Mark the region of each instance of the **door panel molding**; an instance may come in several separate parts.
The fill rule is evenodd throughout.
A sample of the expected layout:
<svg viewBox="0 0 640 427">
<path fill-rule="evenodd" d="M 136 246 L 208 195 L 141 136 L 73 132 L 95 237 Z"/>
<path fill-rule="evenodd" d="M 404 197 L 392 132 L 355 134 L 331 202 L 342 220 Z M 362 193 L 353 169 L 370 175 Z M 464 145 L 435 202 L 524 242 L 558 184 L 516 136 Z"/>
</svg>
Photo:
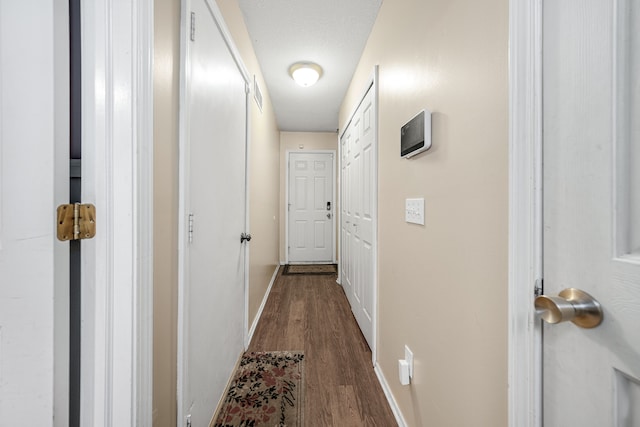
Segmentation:
<svg viewBox="0 0 640 427">
<path fill-rule="evenodd" d="M 510 0 L 509 71 L 509 216 L 508 329 L 508 418 L 510 427 L 540 427 L 542 422 L 541 393 L 541 323 L 536 319 L 534 305 L 534 289 L 536 280 L 542 277 L 542 102 L 542 0 Z"/>
</svg>

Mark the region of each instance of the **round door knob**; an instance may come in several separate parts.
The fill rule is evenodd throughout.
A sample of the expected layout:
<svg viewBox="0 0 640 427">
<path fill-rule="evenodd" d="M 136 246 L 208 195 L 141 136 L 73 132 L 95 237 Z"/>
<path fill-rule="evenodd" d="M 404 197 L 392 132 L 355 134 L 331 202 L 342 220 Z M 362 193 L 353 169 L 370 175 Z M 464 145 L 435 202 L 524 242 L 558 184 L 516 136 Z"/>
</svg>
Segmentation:
<svg viewBox="0 0 640 427">
<path fill-rule="evenodd" d="M 602 322 L 603 316 L 603 312 L 600 303 L 587 293 L 581 290 L 573 288 L 568 288 L 560 292 L 558 296 L 550 296 L 542 295 L 537 297 L 534 302 L 536 310 L 540 312 L 541 318 L 548 323 L 554 324 L 566 321 L 570 321 L 582 328 L 593 328 L 597 326 Z"/>
</svg>

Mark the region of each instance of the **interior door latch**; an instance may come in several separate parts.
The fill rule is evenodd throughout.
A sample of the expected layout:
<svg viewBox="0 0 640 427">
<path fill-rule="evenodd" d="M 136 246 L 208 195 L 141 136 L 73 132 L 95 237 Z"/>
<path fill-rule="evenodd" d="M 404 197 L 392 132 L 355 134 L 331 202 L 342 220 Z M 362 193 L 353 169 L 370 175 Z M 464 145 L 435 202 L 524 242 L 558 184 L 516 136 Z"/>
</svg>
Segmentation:
<svg viewBox="0 0 640 427">
<path fill-rule="evenodd" d="M 57 209 L 57 238 L 62 241 L 89 239 L 94 237 L 96 233 L 96 210 L 94 205 L 90 204 L 84 204 L 76 203 L 74 204 L 66 204 L 60 205 Z"/>
</svg>

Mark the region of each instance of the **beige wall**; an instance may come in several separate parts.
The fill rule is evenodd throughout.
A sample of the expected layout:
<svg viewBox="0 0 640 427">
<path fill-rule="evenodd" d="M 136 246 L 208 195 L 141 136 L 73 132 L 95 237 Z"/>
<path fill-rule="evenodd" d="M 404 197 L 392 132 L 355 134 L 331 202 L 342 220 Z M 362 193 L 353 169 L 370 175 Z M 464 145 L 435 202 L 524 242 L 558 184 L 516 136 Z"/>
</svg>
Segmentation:
<svg viewBox="0 0 640 427">
<path fill-rule="evenodd" d="M 286 214 L 285 211 L 287 162 L 286 155 L 287 151 L 333 150 L 337 153 L 338 143 L 338 135 L 334 132 L 280 132 L 280 163 L 282 166 L 280 170 L 280 189 L 279 193 L 280 201 L 279 207 L 280 223 L 280 242 L 279 257 L 281 263 L 284 263 L 286 259 L 285 252 L 286 248 L 285 229 Z M 336 170 L 336 184 L 338 174 Z M 298 148 L 301 144 L 303 148 Z M 335 211 L 338 212 L 337 205 Z M 336 169 L 338 164 L 336 160 Z"/>
<path fill-rule="evenodd" d="M 384 2 L 340 112 L 340 130 L 344 127 L 375 65 L 379 63 L 379 294 L 378 361 L 409 426 L 507 426 L 507 336 L 508 122 L 508 0 L 423 0 L 396 0 Z M 433 148 L 408 161 L 399 157 L 399 128 L 423 107 L 433 111 Z M 424 196 L 427 224 L 419 226 L 404 223 L 404 198 Z M 413 383 L 403 388 L 398 381 L 397 360 L 404 358 L 403 347 L 406 343 L 414 351 L 415 367 Z"/>
<path fill-rule="evenodd" d="M 153 426 L 158 427 L 166 427 L 175 426 L 176 409 L 177 282 L 177 261 L 178 165 L 178 111 L 179 89 L 179 54 L 180 0 L 156 0 L 154 4 L 154 23 L 156 30 L 154 36 L 155 51 L 154 58 L 154 277 L 153 392 Z"/>
<path fill-rule="evenodd" d="M 279 132 L 267 88 L 265 83 L 247 31 L 241 11 L 236 0 L 216 0 L 222 14 L 250 76 L 255 75 L 263 95 L 263 108 L 262 113 L 256 103 L 251 100 L 251 111 L 250 124 L 251 128 L 250 143 L 249 187 L 250 195 L 250 232 L 253 238 L 250 243 L 249 289 L 249 326 L 253 322 L 278 263 L 279 207 Z"/>
</svg>

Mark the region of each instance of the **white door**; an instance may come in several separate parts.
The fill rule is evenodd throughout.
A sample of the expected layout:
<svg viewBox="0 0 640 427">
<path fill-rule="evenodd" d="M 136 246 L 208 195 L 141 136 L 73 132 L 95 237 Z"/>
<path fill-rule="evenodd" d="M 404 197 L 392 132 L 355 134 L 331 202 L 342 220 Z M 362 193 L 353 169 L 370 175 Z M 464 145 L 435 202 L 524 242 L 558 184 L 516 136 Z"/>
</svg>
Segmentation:
<svg viewBox="0 0 640 427">
<path fill-rule="evenodd" d="M 246 140 L 247 84 L 216 22 L 220 15 L 211 0 L 194 0 L 191 4 L 195 26 L 194 40 L 188 40 L 187 109 L 188 124 L 185 205 L 185 225 L 187 236 L 187 258 L 184 303 L 184 366 L 185 374 L 182 404 L 183 417 L 190 417 L 193 427 L 208 425 L 239 357 L 243 350 L 245 311 L 245 244 L 240 241 L 241 234 L 245 231 L 246 209 Z M 185 420 L 179 420 L 179 425 L 184 425 Z"/>
<path fill-rule="evenodd" d="M 346 293 L 357 321 L 363 334 L 372 348 L 373 344 L 373 313 L 375 285 L 374 278 L 374 250 L 375 170 L 375 131 L 374 90 L 370 89 L 363 99 L 341 139 L 342 173 L 342 210 L 341 225 L 343 248 L 341 255 L 342 275 Z"/>
<path fill-rule="evenodd" d="M 325 263 L 334 261 L 334 247 L 333 243 L 334 227 L 334 153 L 289 153 L 289 198 L 288 205 L 289 227 L 288 241 L 289 255 L 288 262 L 315 263 Z"/>
<path fill-rule="evenodd" d="M 68 290 L 68 244 L 56 241 L 55 206 L 68 201 L 68 70 L 65 62 L 68 58 L 68 32 L 57 27 L 68 25 L 65 17 L 56 15 L 53 2 L 46 1 L 30 2 L 16 0 L 0 2 L 0 292 L 0 425 L 52 425 L 54 412 L 54 330 L 65 318 L 64 304 Z M 56 388 L 67 383 L 64 377 L 56 378 Z M 66 402 L 66 389 L 56 389 Z M 68 323 L 60 326 L 68 336 Z M 56 317 L 61 303 L 63 309 L 60 317 Z M 65 368 L 63 359 L 55 366 Z M 62 355 L 69 353 L 63 348 Z"/>
<path fill-rule="evenodd" d="M 569 322 L 543 326 L 543 417 L 545 427 L 586 426 L 640 427 L 640 3 L 636 0 L 566 0 L 543 2 L 543 65 L 544 225 L 544 294 L 554 296 L 566 288 L 578 288 L 588 293 L 601 303 L 604 313 L 603 323 L 592 329 L 582 329 Z"/>
</svg>

